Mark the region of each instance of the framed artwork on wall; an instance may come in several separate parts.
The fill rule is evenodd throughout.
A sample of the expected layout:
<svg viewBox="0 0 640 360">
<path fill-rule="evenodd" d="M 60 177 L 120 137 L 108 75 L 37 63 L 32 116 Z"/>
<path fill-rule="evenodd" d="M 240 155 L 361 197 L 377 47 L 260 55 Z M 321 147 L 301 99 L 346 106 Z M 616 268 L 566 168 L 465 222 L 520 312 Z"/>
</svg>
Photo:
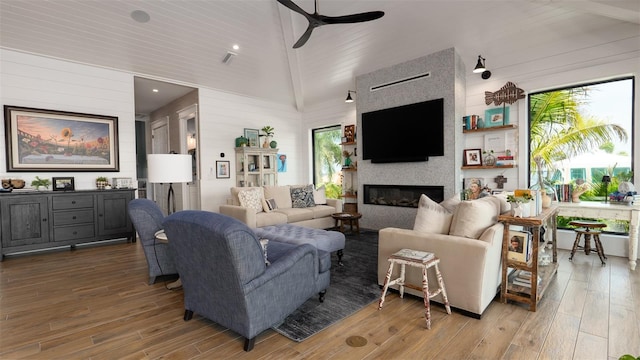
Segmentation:
<svg viewBox="0 0 640 360">
<path fill-rule="evenodd" d="M 225 179 L 226 178 L 230 178 L 230 161 L 216 161 L 216 178 L 220 179 L 221 178 Z"/>
<path fill-rule="evenodd" d="M 20 107 L 4 105 L 7 164 L 7 172 L 60 171 L 74 172 L 83 171 L 119 171 L 118 121 L 117 117 Z"/>
</svg>

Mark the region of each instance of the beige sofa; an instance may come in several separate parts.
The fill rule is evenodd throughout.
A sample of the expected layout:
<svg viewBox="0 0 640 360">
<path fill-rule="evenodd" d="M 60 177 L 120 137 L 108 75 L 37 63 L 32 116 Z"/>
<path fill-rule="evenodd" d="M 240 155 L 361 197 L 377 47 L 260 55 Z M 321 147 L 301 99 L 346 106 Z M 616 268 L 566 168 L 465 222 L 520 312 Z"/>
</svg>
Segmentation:
<svg viewBox="0 0 640 360">
<path fill-rule="evenodd" d="M 503 235 L 503 225 L 497 222 L 497 214 L 507 211 L 508 205 L 505 201 L 492 196 L 476 200 L 460 202 L 450 199 L 448 204 L 439 204 L 427 200 L 422 196 L 414 230 L 394 228 L 386 228 L 379 231 L 378 264 L 378 284 L 383 285 L 389 265 L 388 256 L 404 248 L 432 252 L 440 259 L 439 267 L 443 277 L 450 305 L 468 315 L 480 318 L 483 312 L 497 294 L 501 280 L 501 250 Z M 421 285 L 422 275 L 418 268 L 406 267 L 406 283 Z M 437 287 L 434 271 L 429 271 L 430 288 Z M 422 297 L 421 291 L 405 288 L 405 292 Z M 391 280 L 398 276 L 399 268 L 397 265 Z M 442 302 L 441 297 L 437 296 L 431 301 Z"/>
<path fill-rule="evenodd" d="M 231 188 L 230 204 L 220 206 L 219 210 L 222 214 L 230 216 L 239 220 L 253 228 L 282 224 L 290 224 L 313 228 L 324 229 L 335 227 L 335 221 L 330 215 L 342 211 L 342 201 L 337 199 L 326 199 L 323 188 L 314 191 L 312 185 L 280 185 L 282 186 L 244 187 L 235 187 Z M 240 193 L 247 191 L 257 193 L 260 198 L 261 207 L 247 200 L 247 196 L 242 197 Z M 273 204 L 275 208 L 271 209 L 269 204 Z M 241 201 L 241 197 L 245 200 L 243 205 Z M 291 196 L 293 188 L 294 197 Z"/>
</svg>

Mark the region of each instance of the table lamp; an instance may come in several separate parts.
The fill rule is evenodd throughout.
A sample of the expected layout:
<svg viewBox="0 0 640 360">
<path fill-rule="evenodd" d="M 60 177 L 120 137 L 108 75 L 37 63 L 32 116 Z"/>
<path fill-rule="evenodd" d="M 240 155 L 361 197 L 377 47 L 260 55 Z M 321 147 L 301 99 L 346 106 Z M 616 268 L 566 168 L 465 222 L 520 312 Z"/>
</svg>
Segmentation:
<svg viewBox="0 0 640 360">
<path fill-rule="evenodd" d="M 175 212 L 175 197 L 172 183 L 182 183 L 192 181 L 192 156 L 187 154 L 147 154 L 148 174 L 148 182 L 153 183 L 169 183 L 169 189 L 167 197 L 167 210 L 168 214 Z"/>
</svg>

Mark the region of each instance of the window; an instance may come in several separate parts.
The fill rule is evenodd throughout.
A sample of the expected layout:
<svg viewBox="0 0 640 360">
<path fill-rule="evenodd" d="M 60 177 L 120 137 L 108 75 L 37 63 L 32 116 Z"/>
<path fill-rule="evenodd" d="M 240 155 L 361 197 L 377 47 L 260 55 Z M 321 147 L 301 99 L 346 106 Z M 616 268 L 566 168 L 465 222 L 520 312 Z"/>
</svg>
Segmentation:
<svg viewBox="0 0 640 360">
<path fill-rule="evenodd" d="M 634 78 L 630 77 L 604 82 L 583 84 L 576 86 L 529 94 L 529 127 L 530 185 L 539 186 L 541 182 L 547 188 L 562 184 L 570 184 L 574 187 L 583 185 L 588 190 L 581 196 L 582 200 L 603 201 L 607 194 L 616 191 L 620 182 L 629 180 L 632 173 L 634 140 L 633 135 L 633 100 Z M 602 184 L 603 175 L 610 175 L 612 180 L 608 187 Z M 619 228 L 614 230 L 611 224 L 609 231 L 624 232 Z"/>
<path fill-rule="evenodd" d="M 341 148 L 340 144 L 341 138 L 341 125 L 336 125 L 329 127 L 321 128 L 312 130 L 313 154 L 313 162 L 314 184 L 318 187 L 325 185 L 327 198 L 337 198 L 342 194 L 341 181 Z"/>
</svg>

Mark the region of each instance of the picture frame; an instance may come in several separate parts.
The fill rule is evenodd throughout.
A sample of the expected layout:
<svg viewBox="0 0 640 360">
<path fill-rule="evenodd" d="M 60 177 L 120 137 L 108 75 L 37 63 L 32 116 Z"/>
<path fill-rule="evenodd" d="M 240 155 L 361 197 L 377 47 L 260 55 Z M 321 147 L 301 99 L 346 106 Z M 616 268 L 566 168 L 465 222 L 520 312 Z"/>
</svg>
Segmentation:
<svg viewBox="0 0 640 360">
<path fill-rule="evenodd" d="M 464 166 L 482 166 L 482 158 L 481 149 L 465 149 L 464 152 Z"/>
<path fill-rule="evenodd" d="M 485 114 L 484 123 L 485 128 L 509 125 L 509 119 L 510 107 L 506 105 L 505 107 L 493 108 L 485 110 Z"/>
<path fill-rule="evenodd" d="M 355 141 L 355 125 L 345 125 L 344 130 L 344 136 L 346 139 L 346 143 L 351 143 Z"/>
<path fill-rule="evenodd" d="M 517 261 L 525 263 L 528 261 L 528 254 L 530 246 L 531 238 L 531 234 L 527 232 L 524 232 L 509 230 L 508 259 Z M 513 245 L 517 243 L 517 247 Z"/>
<path fill-rule="evenodd" d="M 270 157 L 271 156 L 265 155 L 263 157 L 263 168 L 265 169 L 269 169 L 271 168 L 271 164 Z"/>
<path fill-rule="evenodd" d="M 53 191 L 74 191 L 75 189 L 74 181 L 74 177 L 53 177 L 52 179 L 53 187 Z"/>
<path fill-rule="evenodd" d="M 216 178 L 219 179 L 226 179 L 230 178 L 230 161 L 216 161 Z"/>
<path fill-rule="evenodd" d="M 7 172 L 16 172 L 54 171 L 59 172 L 102 171 L 119 171 L 118 117 L 32 108 L 4 105 L 7 164 Z"/>
<path fill-rule="evenodd" d="M 259 131 L 258 129 L 254 129 L 244 128 L 244 137 L 248 139 L 248 146 L 251 147 L 258 147 L 260 146 L 259 141 Z"/>
</svg>

